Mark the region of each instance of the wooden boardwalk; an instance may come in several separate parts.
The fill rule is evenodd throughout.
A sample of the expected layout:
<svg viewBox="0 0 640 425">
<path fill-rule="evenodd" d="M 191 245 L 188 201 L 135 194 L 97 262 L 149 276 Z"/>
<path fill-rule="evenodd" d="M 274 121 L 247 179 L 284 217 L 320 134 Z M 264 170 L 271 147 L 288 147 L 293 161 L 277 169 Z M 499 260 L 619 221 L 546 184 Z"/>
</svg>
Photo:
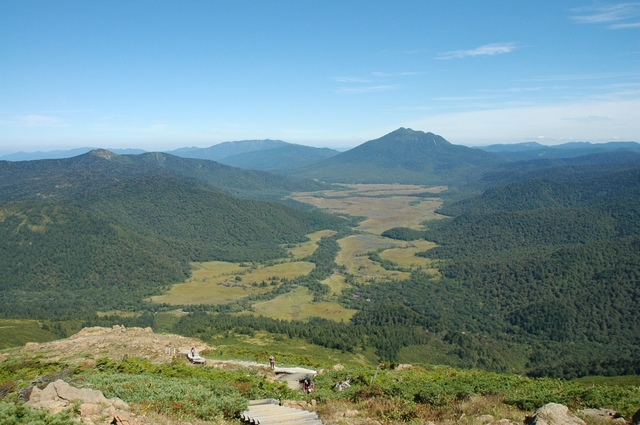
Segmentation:
<svg viewBox="0 0 640 425">
<path fill-rule="evenodd" d="M 260 425 L 323 425 L 315 412 L 310 412 L 303 410 L 285 407 L 279 405 L 277 400 L 273 399 L 266 399 L 264 400 L 258 400 L 250 401 L 248 409 L 240 414 L 240 418 L 246 423 Z"/>
</svg>

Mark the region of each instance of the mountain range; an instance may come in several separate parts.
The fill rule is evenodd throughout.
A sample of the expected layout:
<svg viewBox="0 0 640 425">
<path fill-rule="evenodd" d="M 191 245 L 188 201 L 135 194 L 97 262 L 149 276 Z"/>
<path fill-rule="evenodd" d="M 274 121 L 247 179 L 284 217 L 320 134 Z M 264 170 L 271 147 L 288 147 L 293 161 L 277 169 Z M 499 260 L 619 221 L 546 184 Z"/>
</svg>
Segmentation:
<svg viewBox="0 0 640 425">
<path fill-rule="evenodd" d="M 146 175 L 165 174 L 175 175 L 196 180 L 213 188 L 235 196 L 258 199 L 277 199 L 293 191 L 308 191 L 317 190 L 327 187 L 320 183 L 309 180 L 293 180 L 280 176 L 260 171 L 243 170 L 207 160 L 187 159 L 164 153 L 146 153 L 138 155 L 118 155 L 106 150 L 95 150 L 73 158 L 31 161 L 0 161 L 0 200 L 34 199 L 54 199 L 76 194 L 83 191 L 86 187 L 103 185 L 123 179 Z"/>
<path fill-rule="evenodd" d="M 508 144 L 499 144 L 486 146 L 477 148 L 485 151 L 495 153 L 507 159 L 516 161 L 534 159 L 549 159 L 572 158 L 593 154 L 609 152 L 640 152 L 640 144 L 636 142 L 613 142 L 593 144 L 588 142 L 571 142 L 558 145 L 549 146 L 540 144 L 536 142 L 524 142 L 526 143 Z"/>
<path fill-rule="evenodd" d="M 415 171 L 427 170 L 431 167 L 427 164 L 417 165 L 402 159 L 392 159 L 395 157 L 406 158 L 405 152 L 364 152 L 377 149 L 373 141 L 358 146 L 355 154 L 343 155 L 334 149 L 313 147 L 288 143 L 281 140 L 245 140 L 221 143 L 205 148 L 187 147 L 164 152 L 182 158 L 205 159 L 244 169 L 269 171 L 292 176 L 304 176 L 307 169 L 313 164 L 335 156 L 342 155 L 339 159 L 318 164 L 318 169 L 308 175 L 325 175 L 321 180 L 331 181 L 332 164 L 347 163 L 351 164 L 353 160 L 350 156 L 369 155 L 368 159 L 382 168 L 401 168 L 393 172 L 398 178 L 420 180 L 415 175 Z M 613 142 L 605 143 L 573 142 L 551 146 L 543 145 L 537 142 L 525 142 L 510 144 L 500 144 L 478 147 L 474 149 L 493 153 L 509 161 L 520 161 L 532 159 L 551 159 L 574 158 L 591 154 L 610 152 L 640 152 L 640 144 L 633 142 Z M 21 152 L 0 156 L 0 160 L 17 161 L 69 158 L 89 152 L 96 148 L 78 148 L 65 151 L 35 152 Z M 411 138 L 406 133 L 410 134 L 414 130 L 401 128 L 385 136 L 387 140 L 392 139 Z M 146 152 L 140 149 L 109 149 L 113 153 L 121 155 L 138 155 Z M 362 173 L 357 170 L 363 166 L 358 165 L 356 160 L 355 169 L 348 178 L 363 179 Z M 418 147 L 418 158 L 413 162 L 424 163 L 424 158 L 420 158 L 421 152 L 428 144 Z M 378 156 L 389 156 L 388 161 L 381 158 L 373 159 Z M 401 142 L 394 148 L 405 149 Z M 403 171 L 404 168 L 412 169 L 414 173 Z M 438 170 L 438 164 L 432 164 Z M 474 167 L 478 165 L 471 161 Z M 439 165 L 446 168 L 446 164 Z M 457 149 L 464 148 L 458 145 Z"/>
<path fill-rule="evenodd" d="M 251 140 L 221 143 L 207 148 L 189 147 L 165 152 L 176 157 L 209 160 L 232 166 L 250 170 L 271 170 L 281 168 L 285 169 L 294 166 L 299 166 L 336 155 L 338 151 L 327 148 L 318 148 L 288 143 L 282 141 L 265 139 L 267 140 Z M 11 161 L 27 161 L 45 159 L 56 159 L 69 158 L 87 153 L 97 148 L 86 148 L 44 152 L 21 152 L 0 156 L 0 160 Z M 110 152 L 121 155 L 138 155 L 146 152 L 140 149 L 109 149 Z"/>
</svg>

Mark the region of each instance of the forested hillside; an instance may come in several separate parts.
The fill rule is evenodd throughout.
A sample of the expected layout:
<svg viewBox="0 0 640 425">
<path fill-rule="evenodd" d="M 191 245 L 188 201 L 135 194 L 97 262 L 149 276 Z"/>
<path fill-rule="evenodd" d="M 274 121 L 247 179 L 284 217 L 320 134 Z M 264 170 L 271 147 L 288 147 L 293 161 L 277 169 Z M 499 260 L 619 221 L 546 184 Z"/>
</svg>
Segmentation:
<svg viewBox="0 0 640 425">
<path fill-rule="evenodd" d="M 598 154 L 592 154 L 576 158 L 554 159 L 541 159 L 502 163 L 487 172 L 477 179 L 464 186 L 464 190 L 482 191 L 491 188 L 495 188 L 518 182 L 523 182 L 533 179 L 544 179 L 559 182 L 577 182 L 596 178 L 600 176 L 607 176 L 614 172 L 638 168 L 640 161 L 640 153 L 631 151 L 624 152 L 610 152 Z"/>
<path fill-rule="evenodd" d="M 640 152 L 640 144 L 633 142 L 613 142 L 592 144 L 588 142 L 573 142 L 556 145 L 548 146 L 533 142 L 525 142 L 525 143 L 502 145 L 501 144 L 479 147 L 482 150 L 495 153 L 507 159 L 514 161 L 519 161 L 531 159 L 558 158 L 573 158 L 593 154 L 609 152 L 631 151 Z"/>
<path fill-rule="evenodd" d="M 640 290 L 640 168 L 608 173 L 598 172 L 595 177 L 568 181 L 562 178 L 555 180 L 532 179 L 488 190 L 480 196 L 446 205 L 441 212 L 455 217 L 428 224 L 425 231 L 393 229 L 383 235 L 400 239 L 424 238 L 437 243 L 437 247 L 420 254 L 440 262 L 441 279 L 415 273 L 410 280 L 391 287 L 374 286 L 361 289 L 363 297 L 390 302 L 403 302 L 414 310 L 438 321 L 448 328 L 489 335 L 494 338 L 534 342 L 541 345 L 529 355 L 529 367 L 549 370 L 548 361 L 573 362 L 572 371 L 594 369 L 593 360 L 607 358 L 616 365 L 615 358 L 627 356 L 635 352 L 640 344 L 640 311 L 637 307 Z M 554 346 L 554 341 L 564 344 L 562 351 Z"/>
<path fill-rule="evenodd" d="M 191 147 L 181 148 L 167 152 L 170 154 L 184 158 L 190 158 L 203 159 L 215 161 L 219 161 L 224 158 L 249 152 L 253 152 L 264 151 L 288 145 L 289 143 L 279 140 L 272 140 L 266 139 L 264 140 L 246 140 L 220 143 L 206 148 Z"/>
<path fill-rule="evenodd" d="M 0 200 L 8 201 L 29 199 L 38 200 L 68 199 L 87 189 L 109 184 L 118 180 L 148 175 L 156 175 L 161 174 L 198 180 L 216 190 L 247 198 L 276 200 L 293 191 L 311 191 L 326 187 L 318 182 L 291 180 L 272 174 L 260 171 L 243 170 L 207 160 L 180 158 L 172 155 L 160 153 L 147 153 L 139 155 L 117 155 L 105 150 L 96 150 L 73 158 L 18 162 L 0 161 Z"/>
<path fill-rule="evenodd" d="M 327 215 L 296 210 L 276 203 L 238 199 L 213 191 L 198 183 L 164 176 L 143 176 L 85 192 L 72 203 L 82 208 L 142 233 L 161 238 L 187 256 L 192 261 L 224 260 L 229 261 L 259 261 L 286 255 L 279 244 L 294 243 L 305 240 L 304 234 L 320 229 L 337 227 L 341 220 Z"/>
<path fill-rule="evenodd" d="M 143 309 L 142 299 L 158 293 L 168 285 L 185 279 L 190 274 L 189 262 L 218 260 L 241 261 L 264 261 L 286 255 L 280 245 L 305 241 L 305 234 L 324 229 L 341 229 L 347 225 L 345 219 L 318 213 L 301 211 L 281 204 L 235 198 L 214 189 L 211 184 L 219 181 L 211 170 L 235 170 L 222 182 L 229 182 L 236 176 L 235 187 L 253 190 L 262 186 L 267 190 L 282 191 L 290 182 L 295 188 L 298 183 L 264 173 L 248 173 L 208 161 L 189 160 L 156 154 L 134 158 L 115 156 L 105 151 L 95 151 L 81 157 L 64 160 L 36 161 L 20 163 L 0 163 L 2 182 L 0 191 L 0 230 L 0 317 L 88 317 L 98 310 L 120 310 Z M 181 170 L 182 175 L 167 170 Z"/>
<path fill-rule="evenodd" d="M 436 185 L 454 185 L 470 181 L 505 160 L 495 154 L 450 143 L 439 135 L 401 128 L 378 139 L 369 141 L 348 151 L 305 167 L 278 171 L 285 175 L 300 178 L 312 178 L 330 182 L 355 183 L 394 183 Z"/>
<path fill-rule="evenodd" d="M 123 227 L 93 213 L 69 206 L 26 202 L 0 204 L 0 314 L 5 317 L 82 317 L 93 313 L 98 309 L 128 308 L 138 303 L 140 299 L 154 293 L 164 285 L 184 279 L 189 274 L 187 257 L 171 248 L 166 241 L 138 233 L 134 230 Z"/>
<path fill-rule="evenodd" d="M 291 168 L 307 167 L 310 164 L 337 155 L 339 152 L 328 148 L 317 148 L 299 145 L 287 144 L 287 145 L 266 150 L 254 151 L 229 156 L 219 160 L 219 162 L 228 165 L 245 169 L 262 170 L 287 170 Z"/>
</svg>

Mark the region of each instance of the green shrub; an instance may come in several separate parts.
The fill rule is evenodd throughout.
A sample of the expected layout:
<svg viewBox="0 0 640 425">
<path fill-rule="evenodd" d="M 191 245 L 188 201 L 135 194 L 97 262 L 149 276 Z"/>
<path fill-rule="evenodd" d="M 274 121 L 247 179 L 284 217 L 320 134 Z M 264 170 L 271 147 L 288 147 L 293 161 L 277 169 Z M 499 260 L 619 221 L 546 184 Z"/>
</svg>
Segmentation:
<svg viewBox="0 0 640 425">
<path fill-rule="evenodd" d="M 68 412 L 63 412 L 55 415 L 43 410 L 34 410 L 22 404 L 17 404 L 0 402 L 0 425 L 76 425 L 79 423 L 72 419 Z"/>
</svg>

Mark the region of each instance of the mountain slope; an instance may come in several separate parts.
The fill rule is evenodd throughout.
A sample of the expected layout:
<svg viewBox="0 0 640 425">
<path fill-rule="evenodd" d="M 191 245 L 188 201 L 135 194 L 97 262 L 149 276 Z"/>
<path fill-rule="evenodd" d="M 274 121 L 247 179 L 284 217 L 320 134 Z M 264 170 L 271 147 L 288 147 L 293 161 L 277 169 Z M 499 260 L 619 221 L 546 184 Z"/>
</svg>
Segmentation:
<svg viewBox="0 0 640 425">
<path fill-rule="evenodd" d="M 288 143 L 278 140 L 247 140 L 221 143 L 207 148 L 198 148 L 194 147 L 188 148 L 182 148 L 167 152 L 173 155 L 185 158 L 205 159 L 209 160 L 218 161 L 224 158 L 231 156 L 248 152 L 268 150 L 288 145 Z"/>
<path fill-rule="evenodd" d="M 71 206 L 20 202 L 0 204 L 0 316 L 11 317 L 79 317 L 93 313 L 97 309 L 126 309 L 137 301 L 157 292 L 162 285 L 183 280 L 189 274 L 185 256 L 176 252 L 163 240 L 136 232 L 97 215 Z"/>
<path fill-rule="evenodd" d="M 105 150 L 96 150 L 73 158 L 50 160 L 15 162 L 0 161 L 0 200 L 10 201 L 27 199 L 48 200 L 64 199 L 89 188 L 108 184 L 114 181 L 141 176 L 162 174 L 186 177 L 198 180 L 214 188 L 236 196 L 249 197 L 264 199 L 276 199 L 293 191 L 310 191 L 325 187 L 321 183 L 309 181 L 296 181 L 265 172 L 244 170 L 205 160 L 179 158 L 172 155 L 160 153 L 147 153 L 139 155 L 117 155 Z"/>
<path fill-rule="evenodd" d="M 539 159 L 502 163 L 460 188 L 464 191 L 477 193 L 492 188 L 496 188 L 519 182 L 525 182 L 529 180 L 548 180 L 558 182 L 575 183 L 606 176 L 618 171 L 631 170 L 640 167 L 640 152 L 607 152 L 594 154 L 573 158 L 547 159 Z"/>
<path fill-rule="evenodd" d="M 304 168 L 299 168 L 288 171 L 281 171 L 284 175 L 317 179 L 329 182 L 370 183 L 445 184 L 450 184 L 465 181 L 478 175 L 489 168 L 503 161 L 500 157 L 494 154 L 462 146 L 453 145 L 440 136 L 430 133 L 401 128 L 378 139 L 370 141 L 348 151 Z"/>
<path fill-rule="evenodd" d="M 149 175 L 117 182 L 111 185 L 87 191 L 76 198 L 75 205 L 142 233 L 162 238 L 188 257 L 190 261 L 226 260 L 231 261 L 245 261 L 269 259 L 286 254 L 278 245 L 305 241 L 305 234 L 324 228 L 332 228 L 341 225 L 341 219 L 324 214 L 304 212 L 276 203 L 238 199 L 219 192 L 214 192 L 198 182 L 160 175 Z"/>
<path fill-rule="evenodd" d="M 592 144 L 588 142 L 572 142 L 559 145 L 547 146 L 534 142 L 507 145 L 492 145 L 478 148 L 482 150 L 495 153 L 507 159 L 514 161 L 519 161 L 531 159 L 556 158 L 573 158 L 592 154 L 610 152 L 640 152 L 640 144 L 635 142 L 613 142 Z"/>
<path fill-rule="evenodd" d="M 621 357 L 636 352 L 640 341 L 640 314 L 635 302 L 640 296 L 640 166 L 634 169 L 592 175 L 588 178 L 552 180 L 532 179 L 490 189 L 479 196 L 450 204 L 439 211 L 454 218 L 428 222 L 426 230 L 412 234 L 399 229 L 382 234 L 391 237 L 420 237 L 436 243 L 436 247 L 417 255 L 438 261 L 441 275 L 437 279 L 415 272 L 408 281 L 364 288 L 361 295 L 379 303 L 383 301 L 401 302 L 415 311 L 438 321 L 447 328 L 519 343 L 524 342 L 530 347 L 529 367 L 533 369 L 568 360 L 586 365 L 599 359 Z M 480 344 L 476 351 L 467 353 L 469 360 L 480 357 L 487 351 Z"/>
<path fill-rule="evenodd" d="M 340 152 L 327 148 L 317 148 L 292 144 L 267 150 L 247 152 L 226 157 L 218 161 L 222 163 L 231 166 L 247 169 L 271 171 L 270 170 L 276 171 L 282 169 L 286 170 L 292 168 L 307 166 L 312 163 L 337 155 Z"/>
<path fill-rule="evenodd" d="M 0 155 L 0 160 L 11 161 L 29 161 L 47 159 L 56 159 L 69 158 L 87 153 L 98 148 L 90 147 L 85 147 L 83 148 L 78 148 L 67 150 L 44 151 L 32 152 L 18 152 L 1 156 Z M 146 152 L 141 149 L 132 149 L 108 149 L 112 152 L 121 155 L 134 155 L 144 153 Z"/>
<path fill-rule="evenodd" d="M 189 274 L 188 263 L 194 261 L 226 260 L 231 261 L 261 261 L 285 256 L 280 244 L 306 241 L 305 234 L 324 229 L 338 229 L 345 225 L 343 219 L 318 213 L 303 212 L 280 204 L 238 199 L 212 190 L 197 181 L 168 175 L 148 175 L 113 182 L 78 194 L 65 205 L 51 202 L 20 202 L 0 203 L 0 316 L 21 317 L 82 317 L 100 310 L 143 308 L 142 299 L 159 292 L 167 285 L 185 279 Z"/>
</svg>

